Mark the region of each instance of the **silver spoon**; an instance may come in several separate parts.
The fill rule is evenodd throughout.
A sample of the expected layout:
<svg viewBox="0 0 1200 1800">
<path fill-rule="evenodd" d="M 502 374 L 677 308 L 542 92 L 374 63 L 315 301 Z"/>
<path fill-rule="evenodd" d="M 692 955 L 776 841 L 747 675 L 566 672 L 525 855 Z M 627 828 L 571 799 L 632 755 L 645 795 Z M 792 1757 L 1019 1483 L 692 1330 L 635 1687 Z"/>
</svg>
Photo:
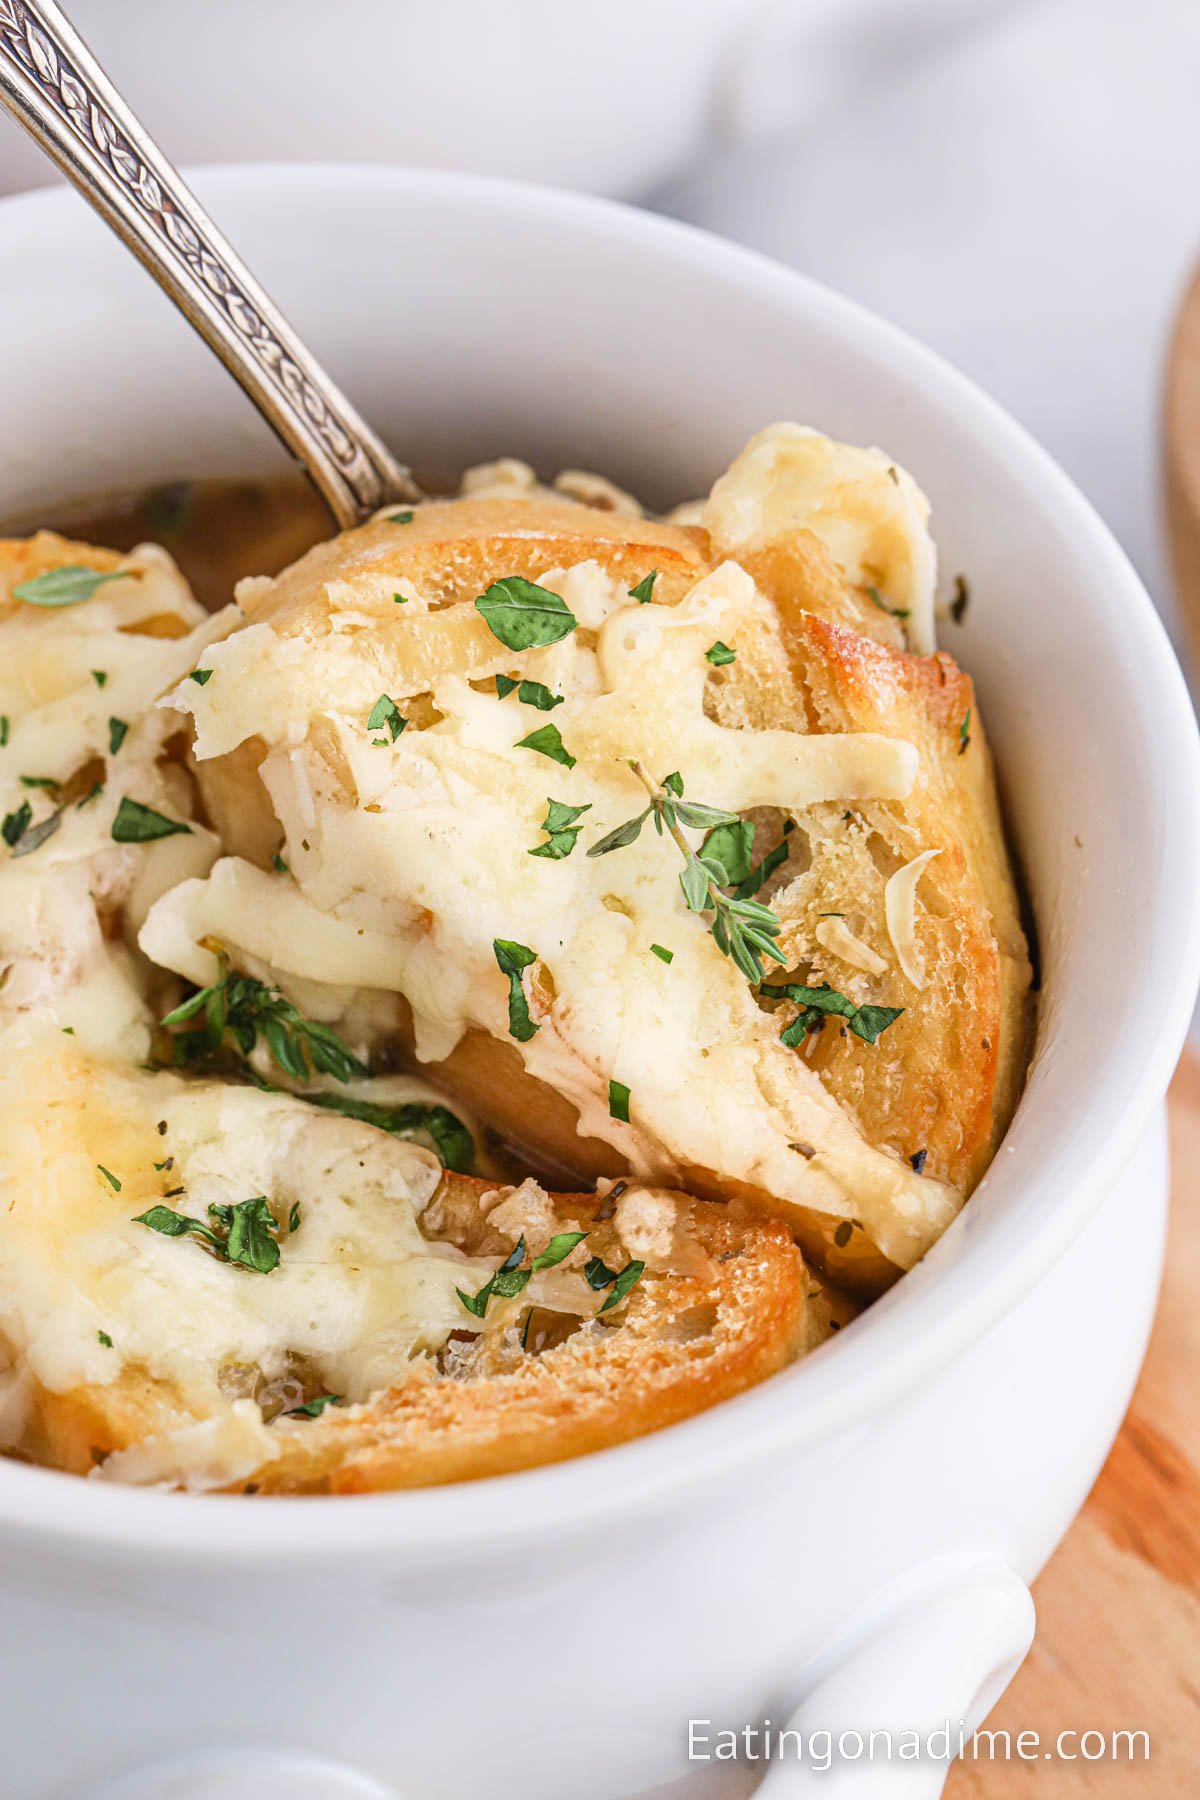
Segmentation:
<svg viewBox="0 0 1200 1800">
<path fill-rule="evenodd" d="M 237 380 L 289 450 L 302 462 L 342 528 L 354 525 L 386 503 L 422 498 L 409 470 L 392 455 L 310 353 L 132 113 L 54 0 L 0 0 L 0 102 L 27 130 L 146 267 Z"/>
</svg>

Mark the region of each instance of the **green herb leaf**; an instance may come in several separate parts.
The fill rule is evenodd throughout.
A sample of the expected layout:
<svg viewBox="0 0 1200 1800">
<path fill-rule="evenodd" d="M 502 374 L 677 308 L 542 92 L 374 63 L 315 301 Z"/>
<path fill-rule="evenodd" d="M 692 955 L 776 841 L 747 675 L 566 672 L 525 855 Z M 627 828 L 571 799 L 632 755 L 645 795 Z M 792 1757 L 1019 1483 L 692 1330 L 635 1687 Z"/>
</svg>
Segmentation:
<svg viewBox="0 0 1200 1800">
<path fill-rule="evenodd" d="M 470 1173 L 474 1164 L 475 1148 L 471 1133 L 458 1117 L 444 1105 L 419 1102 L 407 1102 L 392 1106 L 358 1100 L 335 1093 L 310 1093 L 304 1096 L 309 1103 L 406 1139 L 426 1138 L 445 1167 L 460 1173 Z"/>
<path fill-rule="evenodd" d="M 189 824 L 169 818 L 149 807 L 123 795 L 111 829 L 112 840 L 122 843 L 144 843 L 179 834 L 191 834 L 192 828 Z"/>
<path fill-rule="evenodd" d="M 113 1339 L 108 1333 L 102 1330 L 98 1330 L 97 1335 L 99 1343 L 104 1347 L 113 1348 Z"/>
<path fill-rule="evenodd" d="M 219 956 L 220 974 L 217 982 L 198 991 L 166 1015 L 160 1023 L 169 1029 L 204 1014 L 204 1025 L 195 1031 L 177 1034 L 173 1040 L 177 1066 L 189 1066 L 212 1059 L 222 1050 L 228 1033 L 245 1059 L 252 1055 L 261 1032 L 276 1063 L 296 1081 L 308 1082 L 315 1073 L 326 1074 L 343 1083 L 369 1076 L 370 1072 L 331 1027 L 305 1018 L 278 990 L 247 976 L 229 973 L 225 957 Z"/>
<path fill-rule="evenodd" d="M 633 843 L 639 836 L 644 822 L 650 815 L 652 809 L 648 807 L 639 815 L 614 829 L 587 850 L 588 857 L 597 857 Z"/>
<path fill-rule="evenodd" d="M 548 797 L 548 812 L 540 828 L 548 834 L 548 841 L 530 850 L 529 854 L 543 857 L 552 860 L 561 860 L 568 856 L 574 848 L 581 827 L 575 823 L 590 807 L 590 803 L 577 807 L 573 807 Z"/>
<path fill-rule="evenodd" d="M 113 717 L 108 720 L 109 740 L 109 754 L 115 756 L 119 751 L 129 730 L 129 723 L 118 718 Z"/>
<path fill-rule="evenodd" d="M 96 1164 L 97 1168 L 114 1193 L 121 1192 L 123 1184 L 119 1178 L 102 1165 Z"/>
<path fill-rule="evenodd" d="M 620 1304 L 644 1273 L 645 1263 L 640 1260 L 632 1260 L 618 1273 L 611 1292 L 598 1311 L 603 1313 Z"/>
<path fill-rule="evenodd" d="M 300 1405 L 289 1409 L 281 1416 L 313 1419 L 318 1418 L 328 1406 L 341 1404 L 342 1396 L 330 1393 L 326 1393 L 315 1397 Z"/>
<path fill-rule="evenodd" d="M 376 702 L 367 720 L 367 730 L 381 730 L 386 727 L 390 735 L 391 742 L 395 742 L 406 727 L 408 720 L 401 716 L 394 700 L 386 694 L 382 694 Z"/>
<path fill-rule="evenodd" d="M 724 666 L 733 663 L 736 659 L 736 652 L 718 639 L 705 653 L 706 660 L 714 667 Z"/>
<path fill-rule="evenodd" d="M 57 608 L 77 604 L 87 600 L 104 584 L 127 576 L 129 571 L 100 572 L 84 565 L 65 565 L 48 571 L 12 588 L 11 592 L 13 599 L 48 608 Z"/>
<path fill-rule="evenodd" d="M 32 819 L 32 808 L 29 801 L 24 801 L 19 808 L 5 815 L 0 826 L 0 835 L 9 847 L 13 849 L 28 828 Z"/>
<path fill-rule="evenodd" d="M 214 672 L 211 668 L 199 668 L 189 673 L 187 679 L 203 687 L 211 678 Z"/>
<path fill-rule="evenodd" d="M 524 679 L 518 684 L 518 701 L 522 704 L 530 705 L 544 712 L 552 711 L 557 706 L 564 703 L 565 696 L 553 694 L 549 688 L 540 682 Z"/>
<path fill-rule="evenodd" d="M 495 685 L 498 697 L 505 698 L 518 686 L 517 680 L 498 673 L 495 677 Z"/>
<path fill-rule="evenodd" d="M 135 1217 L 132 1222 L 141 1223 L 162 1235 L 173 1237 L 192 1236 L 210 1248 L 218 1247 L 220 1241 L 214 1232 L 190 1215 L 179 1213 L 163 1205 L 156 1205 L 143 1214 Z"/>
<path fill-rule="evenodd" d="M 6 747 L 9 741 L 10 727 L 10 721 L 8 715 L 0 715 L 0 747 Z"/>
<path fill-rule="evenodd" d="M 683 778 L 679 772 L 675 771 L 664 777 L 661 786 L 678 798 L 682 798 L 684 791 Z"/>
<path fill-rule="evenodd" d="M 475 602 L 475 606 L 494 635 L 511 650 L 518 651 L 547 646 L 559 641 L 577 628 L 578 621 L 558 595 L 518 575 L 495 581 Z"/>
<path fill-rule="evenodd" d="M 755 829 L 753 822 L 737 819 L 714 827 L 705 838 L 702 853 L 705 860 L 715 862 L 722 871 L 718 878 L 721 886 L 732 886 L 745 880 L 750 876 Z"/>
<path fill-rule="evenodd" d="M 510 1035 L 519 1042 L 529 1041 L 540 1028 L 532 1019 L 522 981 L 522 972 L 537 960 L 536 952 L 512 940 L 494 940 L 493 949 L 500 970 L 509 979 L 509 997 L 508 1006 Z"/>
<path fill-rule="evenodd" d="M 106 671 L 100 670 L 92 670 L 91 675 L 97 687 L 103 689 L 107 683 L 108 675 Z"/>
<path fill-rule="evenodd" d="M 413 509 L 405 509 L 386 516 L 387 522 L 403 525 L 411 524 L 415 515 Z"/>
<path fill-rule="evenodd" d="M 781 1035 L 781 1041 L 789 1047 L 798 1047 L 811 1030 L 819 1028 L 827 1016 L 839 1016 L 845 1019 L 851 1031 L 871 1045 L 901 1015 L 904 1009 L 875 1006 L 859 1007 L 844 995 L 826 984 L 815 987 L 787 983 L 763 985 L 760 991 L 764 998 L 788 998 L 802 1009 Z"/>
<path fill-rule="evenodd" d="M 229 1216 L 227 1221 L 228 1233 L 225 1245 L 225 1257 L 230 1263 L 263 1273 L 270 1273 L 280 1263 L 280 1250 L 274 1234 L 278 1230 L 266 1196 L 257 1196 L 227 1208 Z"/>
<path fill-rule="evenodd" d="M 970 741 L 970 728 L 972 713 L 972 709 L 968 707 L 960 724 L 958 754 L 963 754 L 966 750 Z"/>
<path fill-rule="evenodd" d="M 21 787 L 33 790 L 55 790 L 61 785 L 55 777 L 21 775 L 19 779 Z"/>
<path fill-rule="evenodd" d="M 674 815 L 681 824 L 697 829 L 707 829 L 720 825 L 736 825 L 740 823 L 735 813 L 694 801 L 678 799 L 669 803 Z"/>
<path fill-rule="evenodd" d="M 521 1292 L 528 1282 L 532 1271 L 520 1270 L 520 1265 L 526 1253 L 526 1243 L 523 1234 L 504 1263 L 476 1294 L 469 1295 L 456 1287 L 456 1292 L 464 1307 L 476 1317 L 484 1318 L 492 1295 L 510 1298 Z"/>
<path fill-rule="evenodd" d="M 277 852 L 272 855 L 272 864 L 273 868 L 277 873 L 284 874 L 290 873 L 288 865 L 280 854 Z"/>
<path fill-rule="evenodd" d="M 652 601 L 654 585 L 658 576 L 658 570 L 654 569 L 639 581 L 635 586 L 628 590 L 629 596 L 643 605 Z"/>
<path fill-rule="evenodd" d="M 530 749 L 569 768 L 575 767 L 576 760 L 565 748 L 558 727 L 551 722 L 518 741 L 516 747 Z"/>
<path fill-rule="evenodd" d="M 288 1219 L 289 1234 L 294 1234 L 299 1228 L 301 1220 L 301 1207 L 299 1201 L 294 1201 L 290 1209 Z"/>
<path fill-rule="evenodd" d="M 735 899 L 747 899 L 756 894 L 770 877 L 788 858 L 790 851 L 788 839 L 794 828 L 794 822 L 789 819 L 784 823 L 782 839 L 748 874 L 735 889 Z"/>
<path fill-rule="evenodd" d="M 545 1249 L 533 1259 L 530 1272 L 537 1272 L 560 1264 L 587 1235 L 586 1231 L 577 1231 L 557 1234 L 551 1238 Z"/>
<path fill-rule="evenodd" d="M 630 1101 L 630 1090 L 628 1086 L 610 1078 L 608 1085 L 608 1100 L 610 1116 L 618 1121 L 630 1123 L 629 1105 Z"/>
<path fill-rule="evenodd" d="M 650 946 L 651 953 L 664 963 L 668 965 L 673 962 L 673 952 L 656 943 Z"/>
<path fill-rule="evenodd" d="M 597 1255 L 589 1259 L 583 1271 L 585 1279 L 593 1289 L 599 1291 L 615 1282 L 617 1278 L 617 1272 L 607 1267 L 602 1258 Z"/>
</svg>

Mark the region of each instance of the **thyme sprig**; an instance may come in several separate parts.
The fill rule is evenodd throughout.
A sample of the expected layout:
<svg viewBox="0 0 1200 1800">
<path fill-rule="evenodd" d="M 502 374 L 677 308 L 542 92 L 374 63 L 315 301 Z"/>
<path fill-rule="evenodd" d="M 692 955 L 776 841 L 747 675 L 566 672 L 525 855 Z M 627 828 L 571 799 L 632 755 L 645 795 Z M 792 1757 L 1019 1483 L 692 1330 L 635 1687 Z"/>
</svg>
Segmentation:
<svg viewBox="0 0 1200 1800">
<path fill-rule="evenodd" d="M 215 940 L 202 941 L 218 959 L 218 979 L 169 1012 L 160 1023 L 168 1029 L 185 1024 L 203 1015 L 203 1023 L 185 1032 L 173 1032 L 172 1045 L 176 1066 L 190 1066 L 216 1057 L 231 1037 L 244 1058 L 252 1056 L 260 1031 L 276 1064 L 296 1081 L 310 1081 L 314 1074 L 326 1074 L 343 1083 L 368 1076 L 370 1072 L 329 1025 L 306 1019 L 276 988 L 230 970 L 228 956 Z"/>
<path fill-rule="evenodd" d="M 589 849 L 588 856 L 598 856 L 636 842 L 645 821 L 652 816 L 660 836 L 664 830 L 673 838 L 686 863 L 679 880 L 688 909 L 698 914 L 711 913 L 708 925 L 716 945 L 752 983 L 762 981 L 764 956 L 780 964 L 785 962 L 776 942 L 783 927 L 775 912 L 749 897 L 738 898 L 723 891 L 730 882 L 730 871 L 719 857 L 707 853 L 707 843 L 696 852 L 684 836 L 682 827 L 711 831 L 723 827 L 740 827 L 741 822 L 735 813 L 683 798 L 683 781 L 677 772 L 657 783 L 635 758 L 627 764 L 646 789 L 651 802 L 643 812 L 608 834 Z"/>
</svg>

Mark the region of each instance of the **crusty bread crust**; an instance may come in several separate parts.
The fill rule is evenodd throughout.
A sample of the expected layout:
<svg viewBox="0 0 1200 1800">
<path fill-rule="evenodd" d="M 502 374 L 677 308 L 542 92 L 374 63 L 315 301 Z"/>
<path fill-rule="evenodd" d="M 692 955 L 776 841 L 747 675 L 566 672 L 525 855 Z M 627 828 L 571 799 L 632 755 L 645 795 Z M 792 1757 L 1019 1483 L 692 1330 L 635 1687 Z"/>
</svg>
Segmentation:
<svg viewBox="0 0 1200 1800">
<path fill-rule="evenodd" d="M 355 1407 L 328 1407 L 317 1420 L 282 1418 L 272 1427 L 279 1453 L 237 1484 L 236 1491 L 353 1493 L 449 1483 L 565 1459 L 639 1436 L 703 1410 L 778 1371 L 854 1314 L 852 1305 L 811 1276 L 784 1225 L 738 1202 L 715 1206 L 678 1195 L 677 1251 L 669 1268 L 647 1269 L 623 1306 L 538 1353 L 520 1346 L 525 1309 L 513 1302 L 441 1358 L 415 1365 L 407 1381 Z M 197 1417 L 168 1386 L 132 1365 L 113 1382 L 56 1394 L 42 1388 L 35 1396 L 26 1450 L 37 1462 L 85 1475 L 112 1453 L 163 1434 Z M 488 1228 L 483 1203 L 495 1197 L 494 1183 L 448 1172 L 429 1210 L 443 1237 L 502 1262 L 512 1242 Z M 591 1193 L 551 1196 L 563 1226 L 588 1230 L 587 1251 L 619 1269 L 629 1260 L 603 1199 Z"/>
<path fill-rule="evenodd" d="M 613 1323 L 595 1322 L 538 1355 L 521 1354 L 515 1330 L 484 1333 L 458 1379 L 428 1369 L 364 1407 L 342 1411 L 330 1408 L 313 1424 L 285 1421 L 281 1457 L 261 1470 L 260 1487 L 267 1492 L 323 1491 L 348 1493 L 441 1484 L 563 1460 L 634 1438 L 697 1413 L 763 1380 L 793 1360 L 810 1331 L 817 1340 L 829 1330 L 830 1306 L 806 1269 L 785 1227 L 742 1205 L 687 1204 L 687 1239 L 700 1252 L 690 1273 L 646 1271 Z M 594 1223 L 599 1204 L 594 1196 L 555 1197 L 562 1214 L 590 1227 L 587 1250 L 622 1264 L 626 1259 L 612 1226 Z"/>
<path fill-rule="evenodd" d="M 809 1036 L 801 1052 L 867 1139 L 965 1194 L 977 1183 L 1010 1119 L 1022 1078 L 1030 1026 L 1030 969 L 990 760 L 971 682 L 949 655 L 919 656 L 904 651 L 901 621 L 863 590 L 850 585 L 817 537 L 803 530 L 738 556 L 773 605 L 740 629 L 736 662 L 713 672 L 707 705 L 721 726 L 879 733 L 914 743 L 921 770 L 909 799 L 806 808 L 788 862 L 765 895 L 782 919 L 792 981 L 829 984 L 862 1003 L 902 1006 L 904 1014 L 873 1046 L 837 1024 Z M 448 502 L 420 507 L 405 527 L 378 521 L 314 550 L 271 585 L 246 595 L 247 612 L 282 633 L 321 637 L 334 611 L 325 583 L 354 584 L 368 572 L 409 579 L 443 603 L 472 598 L 504 574 L 537 575 L 590 559 L 629 582 L 658 566 L 657 604 L 675 604 L 718 559 L 702 528 L 672 526 L 574 504 L 521 499 Z M 472 1028 L 445 1062 L 421 1066 L 515 1146 L 530 1165 L 562 1184 L 625 1171 L 613 1147 L 578 1137 L 575 1108 L 526 1072 L 514 1046 Z M 740 1194 L 787 1219 L 805 1249 L 833 1278 L 870 1292 L 889 1286 L 898 1271 L 861 1230 L 840 1244 L 839 1220 L 739 1182 L 727 1171 L 687 1166 L 680 1177 L 706 1198 Z M 262 866 L 273 847 L 270 805 L 250 772 L 257 751 L 249 744 L 198 766 L 198 780 L 237 848 Z M 915 907 L 915 937 L 925 979 L 919 987 L 896 962 L 885 919 L 884 883 L 904 863 L 930 849 L 939 854 L 922 872 Z M 818 941 L 817 927 L 832 913 L 887 963 L 887 974 L 874 980 Z M 399 1051 L 411 1057 L 411 1036 L 401 1018 Z"/>
</svg>

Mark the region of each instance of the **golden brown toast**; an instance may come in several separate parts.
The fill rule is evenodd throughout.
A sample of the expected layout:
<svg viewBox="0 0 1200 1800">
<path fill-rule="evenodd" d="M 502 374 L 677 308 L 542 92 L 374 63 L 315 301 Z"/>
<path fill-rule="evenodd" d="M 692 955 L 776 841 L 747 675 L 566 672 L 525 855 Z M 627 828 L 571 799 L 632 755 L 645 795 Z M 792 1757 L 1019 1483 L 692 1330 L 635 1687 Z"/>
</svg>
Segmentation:
<svg viewBox="0 0 1200 1800">
<path fill-rule="evenodd" d="M 504 1473 L 589 1452 L 674 1423 L 758 1383 L 853 1316 L 853 1306 L 811 1277 L 783 1225 L 737 1203 L 717 1206 L 669 1196 L 678 1216 L 669 1268 L 647 1269 L 620 1308 L 592 1323 L 514 1301 L 494 1303 L 482 1329 L 463 1311 L 463 1331 L 439 1357 L 412 1364 L 407 1380 L 356 1406 L 329 1405 L 317 1418 L 279 1415 L 261 1439 L 265 1459 L 234 1483 L 232 1491 L 349 1493 L 438 1484 Z M 130 1365 L 109 1385 L 92 1384 L 58 1394 L 39 1387 L 24 1450 L 36 1461 L 83 1475 L 101 1467 L 112 1453 L 148 1445 L 142 1465 L 126 1457 L 123 1479 L 170 1479 L 169 1434 L 205 1421 L 170 1385 Z M 500 1265 L 512 1248 L 511 1236 L 489 1228 L 483 1202 L 496 1202 L 491 1183 L 447 1172 L 430 1209 L 448 1242 Z M 586 1251 L 620 1270 L 630 1255 L 596 1195 L 553 1195 L 553 1205 L 563 1229 L 587 1231 Z"/>
<path fill-rule="evenodd" d="M 737 611 L 737 659 L 706 674 L 705 714 L 729 733 L 774 733 L 773 742 L 896 739 L 916 748 L 920 773 L 906 796 L 824 801 L 793 809 L 788 858 L 761 893 L 782 919 L 786 967 L 768 972 L 768 983 L 832 987 L 855 1003 L 903 1010 L 873 1044 L 834 1020 L 787 1057 L 761 1054 L 756 1091 L 778 1117 L 792 1110 L 799 1065 L 815 1073 L 853 1132 L 893 1170 L 867 1179 L 839 1164 L 834 1195 L 820 1178 L 825 1147 L 785 1186 L 703 1156 L 641 1161 L 581 1118 L 577 1104 L 504 1031 L 469 1020 L 453 1051 L 421 1065 L 554 1180 L 570 1182 L 641 1168 L 715 1198 L 738 1192 L 790 1221 L 803 1246 L 834 1278 L 877 1290 L 918 1255 L 977 1181 L 1012 1113 L 1027 1045 L 1029 968 L 988 752 L 970 681 L 945 653 L 922 658 L 898 647 L 902 624 L 863 589 L 849 585 L 816 535 L 803 530 L 738 553 L 760 596 Z M 562 649 L 506 652 L 470 603 L 494 581 L 592 563 L 624 584 L 658 566 L 654 608 L 679 608 L 722 560 L 705 531 L 537 499 L 443 502 L 417 508 L 408 526 L 378 521 L 314 551 L 273 583 L 254 584 L 243 600 L 252 625 L 312 648 L 352 641 L 369 668 L 362 691 L 402 695 L 409 722 L 402 752 L 440 717 L 427 693 L 453 673 L 482 691 L 497 669 L 544 674 Z M 242 819 L 232 838 L 260 868 L 283 843 L 278 813 L 251 768 L 267 754 L 263 740 L 227 731 L 223 753 L 205 748 L 204 695 L 199 696 L 199 777 L 216 816 Z M 920 857 L 912 878 L 910 942 L 902 959 L 890 939 L 886 904 L 888 878 Z M 550 955 L 526 977 L 534 1019 L 552 1024 L 561 1012 Z M 759 856 L 780 836 L 786 814 L 779 808 L 752 808 Z M 769 1019 L 735 1025 L 757 1043 L 769 1028 L 776 1037 L 796 1008 L 764 999 Z M 391 1053 L 414 1056 L 413 1026 L 402 983 Z M 329 750 L 325 765 L 339 799 L 355 805 L 354 777 Z M 393 584 L 407 581 L 429 609 L 417 614 L 391 598 Z M 881 1235 L 886 1214 L 921 1220 L 909 1237 Z M 546 792 L 572 797 L 562 773 L 546 768 Z M 884 1197 L 855 1197 L 864 1181 Z M 803 1158 L 809 1131 L 794 1131 Z"/>
</svg>

